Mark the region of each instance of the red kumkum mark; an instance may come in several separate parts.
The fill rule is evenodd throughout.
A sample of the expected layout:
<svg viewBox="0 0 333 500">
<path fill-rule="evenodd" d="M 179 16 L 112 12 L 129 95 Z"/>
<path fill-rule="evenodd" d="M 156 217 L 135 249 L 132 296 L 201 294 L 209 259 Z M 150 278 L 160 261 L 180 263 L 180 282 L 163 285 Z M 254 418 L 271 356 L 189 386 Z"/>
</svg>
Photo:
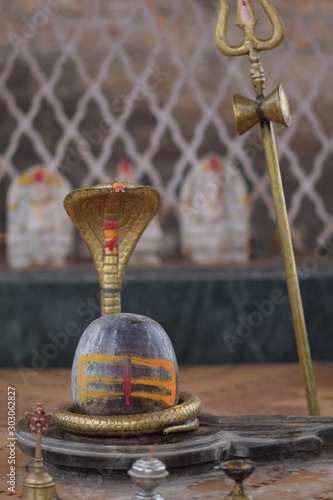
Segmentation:
<svg viewBox="0 0 333 500">
<path fill-rule="evenodd" d="M 117 237 L 107 240 L 105 244 L 105 248 L 109 250 L 111 252 L 116 248 L 118 247 L 117 241 Z"/>
<path fill-rule="evenodd" d="M 124 366 L 125 370 L 124 377 L 124 389 L 125 401 L 126 405 L 130 405 L 131 384 L 132 372 L 132 368 L 131 359 L 129 355 L 124 355 Z"/>
<path fill-rule="evenodd" d="M 107 230 L 117 229 L 118 224 L 117 221 L 107 221 L 109 222 L 105 222 L 104 227 Z"/>
<path fill-rule="evenodd" d="M 245 10 L 244 15 L 245 13 L 245 20 L 248 21 L 252 20 L 252 17 L 251 12 L 247 3 L 245 0 L 242 0 L 242 5 L 245 9 L 243 10 Z"/>
<path fill-rule="evenodd" d="M 127 159 L 123 159 L 121 163 L 120 168 L 125 171 L 129 171 L 131 168 L 131 164 L 129 160 Z"/>
<path fill-rule="evenodd" d="M 214 156 L 215 157 L 212 157 L 210 161 L 210 165 L 213 170 L 219 170 L 220 167 L 218 158 Z"/>
<path fill-rule="evenodd" d="M 33 177 L 34 182 L 36 183 L 40 183 L 44 182 L 44 172 L 41 170 L 37 170 L 39 171 L 36 171 Z"/>
</svg>

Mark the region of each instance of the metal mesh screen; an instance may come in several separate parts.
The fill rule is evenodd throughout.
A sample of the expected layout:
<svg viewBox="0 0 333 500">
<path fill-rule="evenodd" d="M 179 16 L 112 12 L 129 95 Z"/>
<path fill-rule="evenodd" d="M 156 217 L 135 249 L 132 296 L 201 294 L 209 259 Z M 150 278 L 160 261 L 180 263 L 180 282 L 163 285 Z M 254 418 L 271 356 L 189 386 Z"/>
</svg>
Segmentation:
<svg viewBox="0 0 333 500">
<path fill-rule="evenodd" d="M 109 181 L 119 160 L 126 156 L 137 166 L 137 181 L 150 182 L 160 191 L 162 202 L 160 216 L 165 229 L 176 232 L 178 224 L 178 190 L 189 167 L 212 150 L 223 155 L 226 163 L 236 161 L 248 182 L 253 206 L 252 224 L 255 245 L 259 255 L 268 255 L 275 230 L 273 208 L 258 127 L 244 137 L 237 137 L 232 110 L 232 96 L 234 91 L 252 97 L 248 61 L 244 58 L 227 59 L 216 50 L 215 31 L 219 2 L 208 0 L 85 0 L 20 0 L 12 1 L 1 1 L 0 92 L 0 182 L 2 230 L 4 226 L 5 195 L 9 182 L 20 172 L 38 161 L 63 172 L 75 187 Z M 275 0 L 275 5 L 286 22 L 287 36 L 282 46 L 272 53 L 261 55 L 266 73 L 268 93 L 283 82 L 290 98 L 294 120 L 290 130 L 277 128 L 277 141 L 291 224 L 304 249 L 309 251 L 320 241 L 326 240 L 332 233 L 333 91 L 333 6 L 331 0 L 303 1 Z M 262 20 L 257 28 L 263 36 L 269 33 L 269 25 L 258 3 L 254 2 Z M 232 27 L 230 34 L 231 41 L 237 41 L 242 34 Z M 236 2 L 232 0 L 230 24 L 234 24 Z"/>
</svg>

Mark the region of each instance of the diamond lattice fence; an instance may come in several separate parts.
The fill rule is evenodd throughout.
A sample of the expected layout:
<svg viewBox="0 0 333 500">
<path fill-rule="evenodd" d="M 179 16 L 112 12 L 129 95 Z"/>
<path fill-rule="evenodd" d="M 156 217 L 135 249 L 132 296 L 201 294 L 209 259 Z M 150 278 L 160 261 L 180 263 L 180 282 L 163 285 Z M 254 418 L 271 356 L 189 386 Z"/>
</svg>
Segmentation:
<svg viewBox="0 0 333 500">
<path fill-rule="evenodd" d="M 227 59 L 216 50 L 215 29 L 218 12 L 218 0 L 85 0 L 2 0 L 1 4 L 0 67 L 0 163 L 1 231 L 5 223 L 5 195 L 10 181 L 20 172 L 35 163 L 42 162 L 65 173 L 75 188 L 112 179 L 117 162 L 126 155 L 137 167 L 137 181 L 149 181 L 160 190 L 162 201 L 160 213 L 164 229 L 176 232 L 178 223 L 178 192 L 185 174 L 190 166 L 207 153 L 215 151 L 223 155 L 226 163 L 236 161 L 249 184 L 253 206 L 252 222 L 255 247 L 260 256 L 269 253 L 275 230 L 273 209 L 258 127 L 244 137 L 237 137 L 232 109 L 232 96 L 235 91 L 251 98 L 252 92 L 249 76 L 249 64 L 246 58 Z M 332 139 L 333 123 L 333 4 L 331 0 L 275 0 L 275 5 L 285 20 L 287 35 L 283 44 L 272 53 L 263 53 L 262 59 L 267 78 L 267 91 L 272 91 L 279 84 L 285 84 L 293 112 L 293 125 L 289 130 L 276 127 L 278 147 L 291 225 L 301 245 L 309 251 L 332 234 L 333 143 Z M 269 34 L 270 26 L 257 2 L 253 1 L 262 20 L 257 31 L 263 36 Z M 230 41 L 238 42 L 242 33 L 232 27 Z M 231 0 L 231 26 L 235 21 L 235 0 Z"/>
</svg>

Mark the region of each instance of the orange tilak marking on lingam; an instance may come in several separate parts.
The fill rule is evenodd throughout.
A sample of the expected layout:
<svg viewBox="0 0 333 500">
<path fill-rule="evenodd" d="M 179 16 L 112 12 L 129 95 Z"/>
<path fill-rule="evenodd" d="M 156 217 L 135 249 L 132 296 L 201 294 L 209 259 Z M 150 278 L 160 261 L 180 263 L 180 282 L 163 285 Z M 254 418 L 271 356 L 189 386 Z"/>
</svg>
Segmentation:
<svg viewBox="0 0 333 500">
<path fill-rule="evenodd" d="M 168 406 L 172 407 L 176 403 L 175 398 L 169 395 L 160 394 L 151 392 L 143 391 L 141 392 L 135 391 L 130 393 L 131 399 L 135 398 L 142 399 L 149 399 L 155 401 L 155 402 L 160 401 L 164 402 Z M 97 390 L 86 390 L 85 395 L 86 399 L 90 399 L 95 398 L 99 399 L 106 401 L 111 399 L 121 399 L 124 397 L 124 393 L 120 391 L 116 392 L 111 392 L 107 393 L 102 389 Z"/>
<path fill-rule="evenodd" d="M 131 379 L 131 385 L 134 386 L 139 385 L 152 386 L 152 387 L 156 386 L 167 391 L 171 393 L 172 392 L 173 382 L 172 380 L 163 380 L 156 378 L 140 377 L 135 379 Z M 86 385 L 88 385 L 96 383 L 100 384 L 104 384 L 105 386 L 113 384 L 119 384 L 123 383 L 123 378 L 117 377 L 110 377 L 98 376 L 89 374 L 85 374 L 84 378 Z"/>
<path fill-rule="evenodd" d="M 176 402 L 173 396 L 156 393 L 152 392 L 142 391 L 132 391 L 130 395 L 132 400 L 133 398 L 144 399 L 149 399 L 155 401 L 155 402 L 160 401 L 164 402 L 168 406 L 173 406 Z M 94 398 L 100 399 L 106 401 L 111 399 L 122 399 L 124 396 L 124 392 L 119 391 L 117 392 L 111 392 L 107 393 L 102 389 L 97 390 L 86 390 L 85 395 L 86 400 Z"/>
<path fill-rule="evenodd" d="M 174 395 L 171 396 L 152 392 L 143 392 L 139 391 L 141 392 L 132 392 L 131 395 L 132 398 L 149 399 L 155 401 L 162 401 L 168 405 L 168 406 L 172 406 L 176 403 Z"/>
<path fill-rule="evenodd" d="M 175 369 L 173 364 L 169 361 L 161 359 L 151 358 L 146 358 L 133 356 L 131 359 L 132 359 L 132 364 L 137 364 L 135 365 L 150 367 L 154 368 L 154 367 L 158 368 L 161 367 L 165 368 L 173 374 L 175 375 Z"/>
<path fill-rule="evenodd" d="M 171 406 L 175 404 L 176 390 L 176 371 L 174 365 L 169 361 L 161 359 L 132 356 L 130 359 L 131 367 L 136 365 L 151 368 L 164 368 L 171 373 L 171 380 L 165 380 L 156 378 L 140 377 L 134 380 L 131 373 L 130 379 L 131 389 L 130 396 L 145 399 L 151 399 L 155 401 L 164 401 L 167 405 Z M 115 377 L 106 377 L 83 373 L 86 365 L 94 362 L 103 364 L 124 363 L 126 359 L 124 355 L 116 356 L 100 354 L 89 354 L 81 357 L 79 363 L 79 377 L 78 384 L 82 401 L 89 398 L 98 397 L 104 399 L 124 396 L 124 394 L 119 392 L 108 392 L 107 389 L 88 389 L 93 384 L 105 384 L 106 388 L 113 384 L 124 383 L 124 379 Z M 164 394 L 152 393 L 145 391 L 132 391 L 133 386 L 142 385 L 154 387 L 168 391 L 170 394 Z M 128 365 L 125 370 L 125 374 L 128 373 Z"/>
<path fill-rule="evenodd" d="M 123 361 L 123 356 L 115 356 L 99 354 L 88 354 L 81 356 L 79 361 L 78 378 L 78 382 L 81 398 L 83 402 L 85 396 L 84 391 L 85 388 L 83 383 L 84 379 L 83 371 L 85 366 L 89 363 L 95 362 L 102 363 L 110 363 L 114 362 L 115 363 Z M 92 383 L 98 381 L 98 377 L 95 377 L 91 375 L 89 377 L 93 377 L 97 380 L 91 381 Z"/>
<path fill-rule="evenodd" d="M 156 401 L 164 401 L 168 406 L 173 406 L 175 402 L 175 397 L 174 382 L 171 380 L 163 380 L 155 378 L 150 379 L 146 377 L 142 377 L 137 379 L 131 379 L 131 398 L 152 399 Z M 117 384 L 123 384 L 123 378 L 102 377 L 91 375 L 84 375 L 84 383 L 86 388 L 93 384 L 102 384 L 106 387 Z M 106 400 L 110 398 L 121 398 L 124 396 L 123 392 L 108 392 L 104 389 L 85 389 L 85 399 L 96 398 Z M 144 391 L 133 391 L 133 387 L 141 385 L 157 388 L 168 392 L 168 394 L 160 394 Z"/>
</svg>

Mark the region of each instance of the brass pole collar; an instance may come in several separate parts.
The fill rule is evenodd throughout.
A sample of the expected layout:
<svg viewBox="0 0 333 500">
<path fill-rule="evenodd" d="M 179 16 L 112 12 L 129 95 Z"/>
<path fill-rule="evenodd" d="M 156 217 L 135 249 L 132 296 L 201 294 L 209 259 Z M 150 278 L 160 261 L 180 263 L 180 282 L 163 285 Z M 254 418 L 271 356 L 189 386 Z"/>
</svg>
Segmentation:
<svg viewBox="0 0 333 500">
<path fill-rule="evenodd" d="M 234 95 L 233 102 L 233 106 L 238 134 L 243 135 L 258 123 L 264 120 L 272 121 L 283 125 L 286 127 L 290 127 L 292 119 L 288 99 L 284 88 L 281 84 L 278 88 L 265 98 L 259 98 L 255 101 L 242 96 L 238 94 Z"/>
</svg>

